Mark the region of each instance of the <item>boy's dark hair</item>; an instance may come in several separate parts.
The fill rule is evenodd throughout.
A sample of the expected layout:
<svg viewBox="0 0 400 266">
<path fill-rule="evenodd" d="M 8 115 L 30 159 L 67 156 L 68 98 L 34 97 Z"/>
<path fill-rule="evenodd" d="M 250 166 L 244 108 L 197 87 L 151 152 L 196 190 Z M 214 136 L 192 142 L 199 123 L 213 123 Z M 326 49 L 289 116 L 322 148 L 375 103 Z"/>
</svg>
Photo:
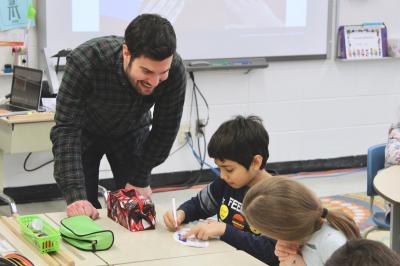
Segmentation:
<svg viewBox="0 0 400 266">
<path fill-rule="evenodd" d="M 378 266 L 382 265 L 389 266 L 396 266 L 400 265 L 400 256 L 386 246 L 382 243 L 377 241 L 365 239 L 358 239 L 349 241 L 341 247 L 335 251 L 325 264 L 325 266 L 357 266 L 361 265 L 366 266 Z"/>
<path fill-rule="evenodd" d="M 125 42 L 132 57 L 132 59 L 139 57 L 143 55 L 152 59 L 160 61 L 165 59 L 170 56 L 175 54 L 176 50 L 176 36 L 172 25 L 168 20 L 156 14 L 143 14 L 136 17 L 128 26 L 125 31 Z"/>
<path fill-rule="evenodd" d="M 269 155 L 268 147 L 269 143 L 269 136 L 262 124 L 262 120 L 256 116 L 250 116 L 246 117 L 238 116 L 233 119 L 225 122 L 221 125 L 213 135 L 208 145 L 208 153 L 211 158 L 217 159 L 222 161 L 227 160 L 232 160 L 242 165 L 247 169 L 249 169 L 255 155 L 261 155 L 263 158 L 261 169 L 265 168 Z"/>
</svg>

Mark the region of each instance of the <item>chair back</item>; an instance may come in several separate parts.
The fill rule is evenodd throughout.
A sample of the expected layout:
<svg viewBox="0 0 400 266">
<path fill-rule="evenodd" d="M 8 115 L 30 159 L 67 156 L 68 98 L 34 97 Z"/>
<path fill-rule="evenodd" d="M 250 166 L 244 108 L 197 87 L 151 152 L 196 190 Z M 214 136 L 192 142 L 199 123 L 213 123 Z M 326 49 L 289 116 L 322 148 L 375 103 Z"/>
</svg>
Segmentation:
<svg viewBox="0 0 400 266">
<path fill-rule="evenodd" d="M 378 171 L 384 168 L 385 158 L 385 150 L 386 144 L 380 144 L 372 146 L 368 149 L 367 158 L 367 195 L 369 196 L 373 196 L 377 195 L 376 191 L 374 189 L 373 184 L 373 180 L 376 175 Z"/>
</svg>

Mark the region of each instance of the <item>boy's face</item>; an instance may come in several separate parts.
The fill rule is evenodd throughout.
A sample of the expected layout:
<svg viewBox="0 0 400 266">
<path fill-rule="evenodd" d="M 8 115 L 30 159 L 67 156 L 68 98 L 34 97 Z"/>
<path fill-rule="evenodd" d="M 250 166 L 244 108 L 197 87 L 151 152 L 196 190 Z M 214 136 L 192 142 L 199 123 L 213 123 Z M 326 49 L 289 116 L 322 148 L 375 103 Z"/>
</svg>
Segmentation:
<svg viewBox="0 0 400 266">
<path fill-rule="evenodd" d="M 230 160 L 221 160 L 215 159 L 214 161 L 220 169 L 220 176 L 227 184 L 233 188 L 238 189 L 246 186 L 250 187 L 257 182 L 256 178 L 259 172 L 259 165 L 258 167 L 253 162 L 248 170 L 242 165 L 234 161 Z"/>
</svg>

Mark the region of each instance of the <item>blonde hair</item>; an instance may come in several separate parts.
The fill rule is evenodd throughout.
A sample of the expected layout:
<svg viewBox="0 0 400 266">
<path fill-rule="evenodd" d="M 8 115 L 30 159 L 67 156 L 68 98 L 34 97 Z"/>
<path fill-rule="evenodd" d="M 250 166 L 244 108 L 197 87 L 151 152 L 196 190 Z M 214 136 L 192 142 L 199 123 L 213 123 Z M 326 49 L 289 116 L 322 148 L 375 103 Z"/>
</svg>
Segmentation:
<svg viewBox="0 0 400 266">
<path fill-rule="evenodd" d="M 272 238 L 281 240 L 305 242 L 314 232 L 320 229 L 323 222 L 322 217 L 324 210 L 320 201 L 312 191 L 297 181 L 281 176 L 277 176 L 267 178 L 259 182 L 248 190 L 244 199 L 242 210 L 248 222 L 255 228 L 264 234 Z M 329 210 L 326 214 L 325 220 L 334 228 L 344 233 L 348 240 L 360 238 L 359 230 L 353 219 L 349 216 L 341 211 L 335 210 Z"/>
</svg>

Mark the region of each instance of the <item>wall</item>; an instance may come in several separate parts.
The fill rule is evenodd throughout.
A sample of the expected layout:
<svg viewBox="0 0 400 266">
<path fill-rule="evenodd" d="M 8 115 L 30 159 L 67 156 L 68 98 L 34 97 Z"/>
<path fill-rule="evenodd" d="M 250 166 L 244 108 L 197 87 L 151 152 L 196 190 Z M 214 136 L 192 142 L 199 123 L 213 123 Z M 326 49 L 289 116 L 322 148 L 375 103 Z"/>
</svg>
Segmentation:
<svg viewBox="0 0 400 266">
<path fill-rule="evenodd" d="M 388 126 L 395 119 L 400 100 L 400 59 L 351 62 L 345 62 L 331 58 L 326 60 L 281 62 L 271 62 L 269 68 L 262 70 L 254 70 L 247 74 L 240 70 L 230 71 L 196 72 L 195 76 L 199 87 L 209 102 L 210 108 L 210 123 L 206 129 L 207 139 L 214 132 L 220 123 L 236 114 L 256 114 L 262 117 L 271 137 L 271 153 L 270 162 L 276 162 L 338 157 L 365 154 L 368 147 L 373 144 L 386 142 Z M 395 0 L 374 1 L 370 0 L 341 0 L 339 7 L 338 24 L 357 24 L 367 21 L 383 21 L 387 24 L 389 36 L 400 36 L 400 27 L 397 21 L 397 11 L 400 7 L 400 2 Z M 35 184 L 53 183 L 52 164 L 32 173 L 23 172 L 22 165 L 26 154 L 6 156 L 5 167 L 6 176 L 5 187 Z M 185 147 L 173 155 L 163 164 L 155 169 L 153 173 L 173 172 L 198 169 L 198 165 L 189 148 Z M 29 166 L 35 166 L 52 157 L 50 153 L 34 153 L 29 162 Z M 183 122 L 189 121 L 191 84 L 189 80 Z M 107 164 L 102 163 L 102 177 L 111 177 Z M 7 77 L 0 77 L 0 87 L 4 88 L 11 79 Z M 201 113 L 205 115 L 205 108 L 203 104 Z M 173 150 L 180 146 L 175 142 Z"/>
</svg>

